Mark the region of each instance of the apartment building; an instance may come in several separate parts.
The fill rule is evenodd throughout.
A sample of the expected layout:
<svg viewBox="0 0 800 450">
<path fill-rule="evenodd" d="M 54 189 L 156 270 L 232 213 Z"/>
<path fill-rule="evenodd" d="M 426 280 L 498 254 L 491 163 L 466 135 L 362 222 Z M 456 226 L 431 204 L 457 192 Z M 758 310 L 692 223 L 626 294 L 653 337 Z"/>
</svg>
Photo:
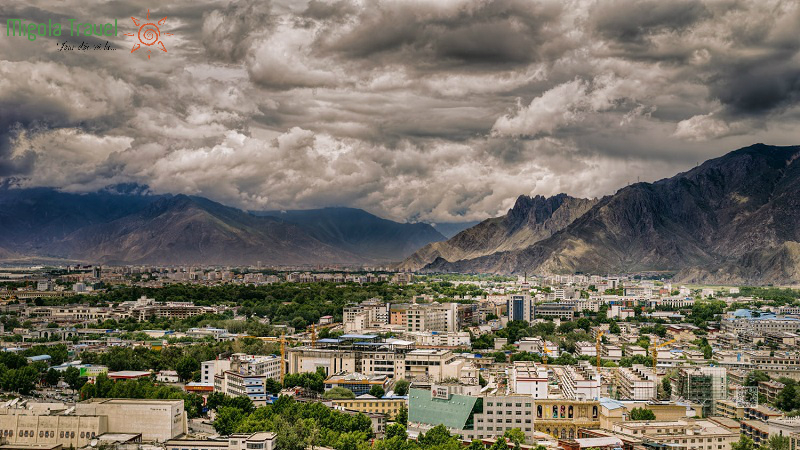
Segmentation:
<svg viewBox="0 0 800 450">
<path fill-rule="evenodd" d="M 533 306 L 533 311 L 534 317 L 549 318 L 559 318 L 563 320 L 571 321 L 574 320 L 575 314 L 575 310 L 574 305 L 565 303 L 544 303 Z"/>
<path fill-rule="evenodd" d="M 404 378 L 408 380 L 419 379 L 427 379 L 435 381 L 440 381 L 446 378 L 454 378 L 458 379 L 460 376 L 460 370 L 464 363 L 463 361 L 455 361 L 455 357 L 451 351 L 438 349 L 416 349 L 405 354 L 405 373 Z"/>
<path fill-rule="evenodd" d="M 410 306 L 406 311 L 406 330 L 409 332 L 414 332 L 437 331 L 442 332 L 455 331 L 456 327 L 455 323 L 456 317 L 454 308 L 450 306 L 434 304 L 432 305 L 422 305 L 416 304 Z"/>
<path fill-rule="evenodd" d="M 677 450 L 725 450 L 730 449 L 730 445 L 739 439 L 739 434 L 708 420 L 683 419 L 676 421 L 626 421 L 613 423 L 612 431 L 621 435 L 637 438 L 658 444 L 665 445 Z"/>
<path fill-rule="evenodd" d="M 585 341 L 580 341 L 575 343 L 576 353 L 579 356 L 584 356 L 597 357 L 597 348 L 596 343 L 589 342 Z"/>
<path fill-rule="evenodd" d="M 447 332 L 440 332 L 430 331 L 428 332 L 407 332 L 402 334 L 403 338 L 414 341 L 417 346 L 428 347 L 469 347 L 471 343 L 470 333 L 465 331 Z"/>
<path fill-rule="evenodd" d="M 612 344 L 601 344 L 601 358 L 613 361 L 619 361 L 622 357 L 622 349 L 620 346 Z"/>
<path fill-rule="evenodd" d="M 640 364 L 636 364 L 629 368 L 623 367 L 618 368 L 615 379 L 619 394 L 619 398 L 627 400 L 642 401 L 654 400 L 657 396 L 657 385 L 658 381 L 657 377 L 650 368 Z"/>
<path fill-rule="evenodd" d="M 229 363 L 229 369 L 216 373 L 218 365 L 209 360 L 201 365 L 201 379 L 206 379 L 207 373 L 214 371 L 213 379 L 214 391 L 224 393 L 230 396 L 248 396 L 255 404 L 264 404 L 269 398 L 265 388 L 267 379 L 279 380 L 281 374 L 280 357 L 273 355 L 264 356 L 260 355 L 232 354 Z M 225 367 L 224 363 L 218 367 Z"/>
<path fill-rule="evenodd" d="M 561 389 L 565 398 L 581 400 L 599 399 L 600 395 L 600 376 L 590 362 L 586 361 L 580 361 L 577 365 L 571 366 L 557 366 L 553 368 L 556 376 L 559 381 Z"/>
<path fill-rule="evenodd" d="M 510 384 L 516 393 L 530 395 L 535 399 L 543 399 L 548 397 L 549 374 L 546 368 L 533 362 L 515 362 L 509 371 Z"/>
<path fill-rule="evenodd" d="M 214 377 L 214 392 L 220 392 L 232 397 L 243 396 L 247 396 L 257 405 L 262 406 L 266 404 L 268 395 L 265 389 L 267 377 L 262 375 L 249 375 L 229 370 Z"/>
<path fill-rule="evenodd" d="M 403 398 L 374 398 L 367 395 L 354 399 L 347 399 L 331 400 L 330 403 L 334 408 L 342 408 L 353 411 L 376 414 L 385 414 L 389 420 L 394 420 L 398 413 L 403 408 L 407 408 L 407 401 Z"/>
</svg>

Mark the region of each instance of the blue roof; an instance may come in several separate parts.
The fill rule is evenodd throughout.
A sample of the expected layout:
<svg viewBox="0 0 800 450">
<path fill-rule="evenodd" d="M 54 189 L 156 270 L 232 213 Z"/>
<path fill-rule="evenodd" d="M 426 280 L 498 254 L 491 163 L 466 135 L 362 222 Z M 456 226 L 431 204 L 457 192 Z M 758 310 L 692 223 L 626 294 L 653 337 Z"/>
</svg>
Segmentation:
<svg viewBox="0 0 800 450">
<path fill-rule="evenodd" d="M 610 410 L 617 409 L 626 407 L 625 405 L 619 401 L 606 397 L 601 397 L 599 401 L 600 405 Z"/>
<path fill-rule="evenodd" d="M 356 345 L 375 346 L 379 346 L 384 345 L 383 343 L 379 342 L 365 342 L 361 341 L 363 342 L 357 342 L 353 343 Z"/>
<path fill-rule="evenodd" d="M 46 361 L 51 359 L 51 355 L 42 354 L 44 355 L 39 355 L 28 357 L 29 360 L 33 362 L 42 361 Z"/>
<path fill-rule="evenodd" d="M 376 335 L 372 335 L 352 334 L 347 334 L 340 336 L 340 339 L 373 339 L 379 337 Z"/>
<path fill-rule="evenodd" d="M 331 338 L 325 338 L 321 339 L 318 339 L 317 342 L 322 343 L 338 343 L 339 341 L 339 339 Z"/>
</svg>

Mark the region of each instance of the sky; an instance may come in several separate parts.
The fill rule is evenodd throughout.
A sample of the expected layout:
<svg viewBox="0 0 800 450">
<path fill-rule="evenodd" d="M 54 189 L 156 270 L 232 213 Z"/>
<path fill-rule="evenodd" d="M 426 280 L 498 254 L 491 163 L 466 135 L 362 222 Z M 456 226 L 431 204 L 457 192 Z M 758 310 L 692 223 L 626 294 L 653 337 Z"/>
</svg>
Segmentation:
<svg viewBox="0 0 800 450">
<path fill-rule="evenodd" d="M 800 145 L 800 35 L 800 2 L 763 0 L 382 1 L 127 1 L 56 0 L 1 3 L 1 18 L 63 23 L 62 37 L 38 37 L 35 41 L 0 34 L 0 184 L 23 187 L 44 186 L 84 193 L 127 182 L 147 186 L 151 192 L 201 195 L 225 204 L 251 210 L 351 206 L 398 221 L 460 222 L 504 214 L 519 195 L 552 195 L 563 192 L 578 197 L 601 197 L 637 180 L 654 181 L 684 171 L 708 159 L 757 142 L 778 145 Z M 167 17 L 159 28 L 166 53 L 151 46 L 131 52 L 139 31 L 130 18 L 146 19 L 149 7 L 151 23 Z M 69 37 L 69 21 L 100 23 L 118 21 L 119 37 Z M 91 50 L 58 50 L 64 41 L 75 47 L 86 41 Z M 107 40 L 116 50 L 93 50 Z"/>
</svg>

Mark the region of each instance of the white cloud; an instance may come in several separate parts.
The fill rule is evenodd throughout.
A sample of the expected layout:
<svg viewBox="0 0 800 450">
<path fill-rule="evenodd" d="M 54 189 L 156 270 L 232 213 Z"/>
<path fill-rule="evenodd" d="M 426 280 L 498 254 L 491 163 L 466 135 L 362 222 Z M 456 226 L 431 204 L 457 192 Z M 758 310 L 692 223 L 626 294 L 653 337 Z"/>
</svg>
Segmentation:
<svg viewBox="0 0 800 450">
<path fill-rule="evenodd" d="M 715 117 L 713 113 L 702 115 L 696 115 L 688 119 L 678 122 L 675 131 L 674 136 L 682 139 L 693 141 L 706 141 L 726 136 L 732 132 L 731 127 L 724 121 Z"/>
</svg>

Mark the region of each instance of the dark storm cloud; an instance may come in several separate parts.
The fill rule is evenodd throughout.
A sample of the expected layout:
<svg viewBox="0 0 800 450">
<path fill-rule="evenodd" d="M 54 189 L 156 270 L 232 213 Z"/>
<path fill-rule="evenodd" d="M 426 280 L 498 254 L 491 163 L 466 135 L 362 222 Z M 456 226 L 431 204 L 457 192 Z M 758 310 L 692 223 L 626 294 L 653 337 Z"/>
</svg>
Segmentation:
<svg viewBox="0 0 800 450">
<path fill-rule="evenodd" d="M 247 53 L 253 40 L 257 38 L 269 28 L 271 21 L 271 5 L 269 1 L 247 0 L 239 2 L 231 2 L 226 8 L 214 10 L 205 15 L 202 28 L 203 32 L 202 42 L 210 56 L 233 62 L 240 61 Z"/>
<path fill-rule="evenodd" d="M 602 196 L 630 182 L 659 179 L 735 148 L 757 142 L 798 144 L 798 29 L 800 8 L 796 2 L 773 0 L 602 1 L 598 0 L 443 0 L 177 1 L 156 5 L 140 0 L 33 2 L 0 5 L 0 16 L 34 20 L 78 18 L 118 19 L 122 32 L 135 31 L 129 16 L 168 16 L 167 54 L 130 53 L 134 40 L 121 34 L 111 42 L 121 50 L 109 54 L 56 52 L 48 38 L 35 41 L 0 39 L 0 178 L 24 186 L 54 186 L 78 192 L 127 183 L 147 185 L 152 191 L 196 194 L 248 209 L 281 209 L 343 205 L 361 207 L 390 218 L 436 221 L 475 220 L 506 211 L 520 194 Z"/>
<path fill-rule="evenodd" d="M 376 58 L 381 61 L 398 61 L 422 68 L 426 65 L 457 64 L 476 65 L 495 64 L 520 64 L 536 60 L 552 49 L 549 40 L 555 34 L 550 26 L 561 15 L 561 6 L 554 2 L 533 3 L 513 0 L 492 2 L 471 2 L 454 5 L 450 3 L 385 2 L 377 4 L 374 8 L 364 8 L 354 17 L 357 25 L 340 33 L 322 34 L 320 38 L 321 49 L 339 52 L 351 58 L 365 59 Z"/>
<path fill-rule="evenodd" d="M 610 0 L 597 3 L 590 11 L 589 26 L 603 37 L 620 45 L 649 46 L 649 38 L 655 35 L 670 32 L 684 32 L 702 20 L 710 17 L 710 13 L 700 0 L 676 0 L 668 1 L 648 0 L 644 1 L 624 0 Z"/>
</svg>

